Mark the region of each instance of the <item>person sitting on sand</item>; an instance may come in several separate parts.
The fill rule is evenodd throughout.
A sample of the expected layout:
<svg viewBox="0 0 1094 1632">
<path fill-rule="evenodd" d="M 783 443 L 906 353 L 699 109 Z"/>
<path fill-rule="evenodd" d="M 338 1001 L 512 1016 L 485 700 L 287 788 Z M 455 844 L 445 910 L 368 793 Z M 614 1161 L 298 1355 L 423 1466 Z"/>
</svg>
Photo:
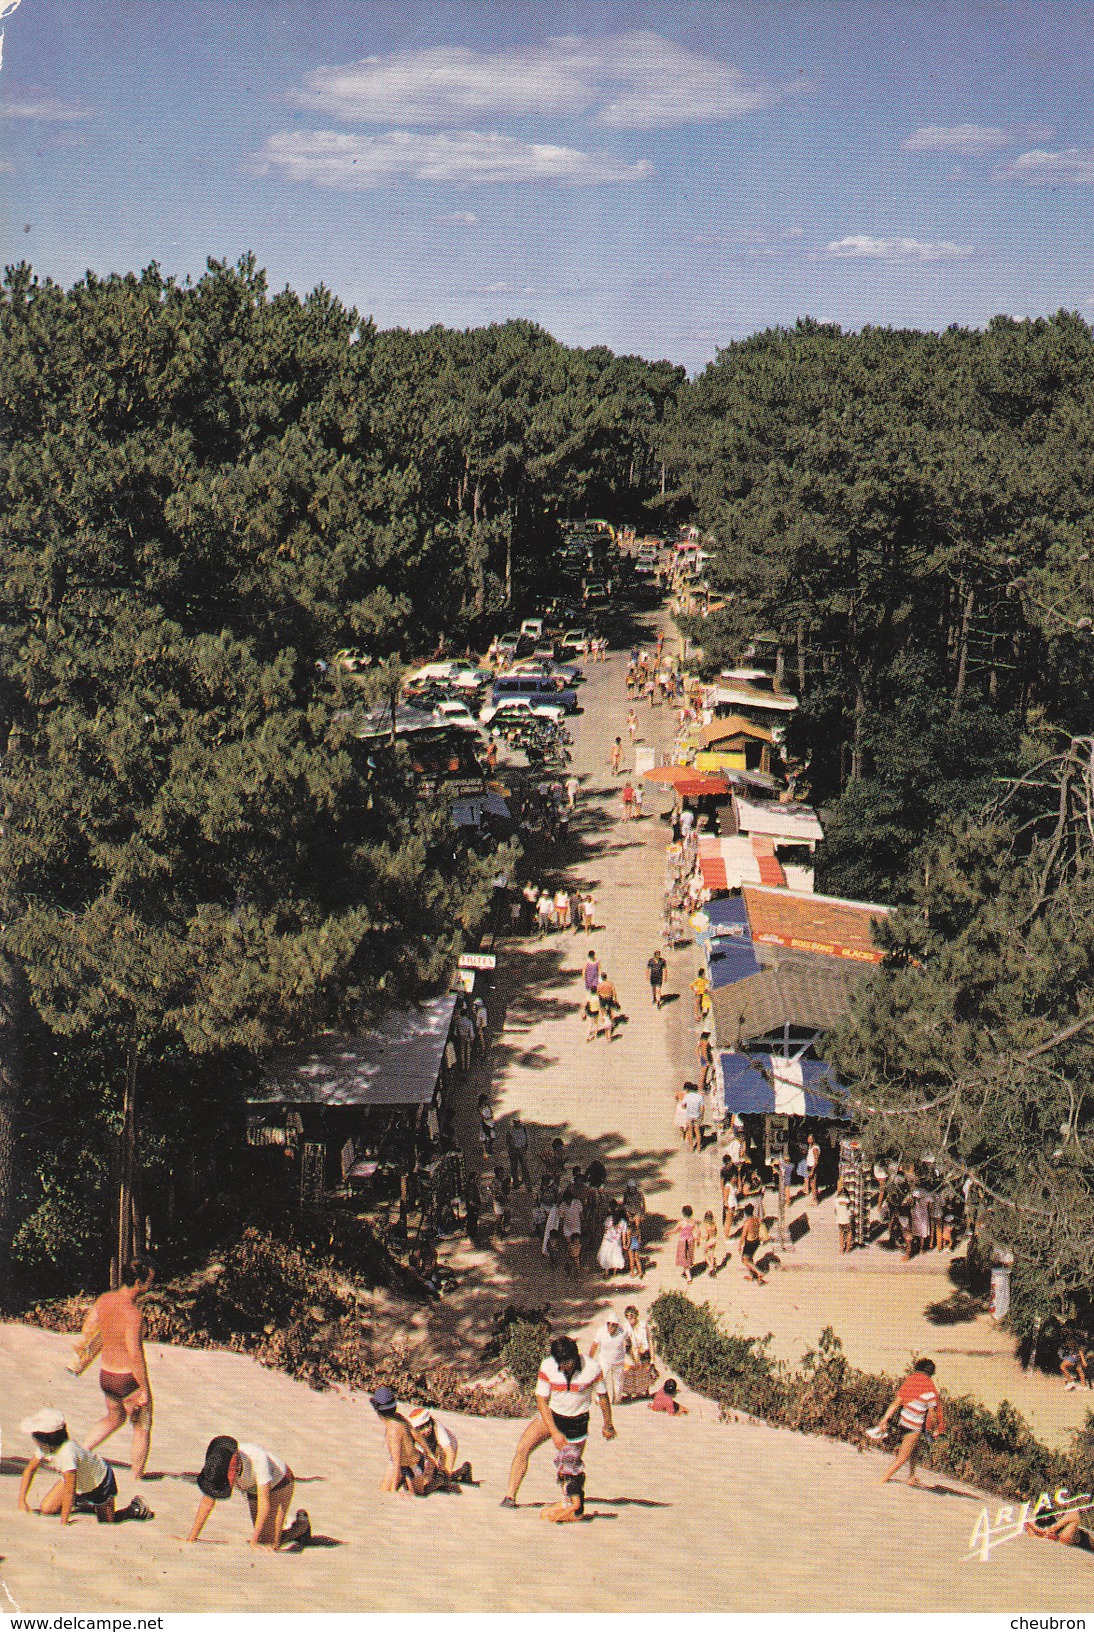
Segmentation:
<svg viewBox="0 0 1094 1632">
<path fill-rule="evenodd" d="M 1035 1521 L 1027 1521 L 1024 1526 L 1025 1533 L 1039 1539 L 1047 1539 L 1058 1542 L 1062 1545 L 1094 1552 L 1094 1537 L 1088 1529 L 1080 1525 L 1080 1512 L 1071 1512 L 1055 1517 L 1046 1514 L 1047 1523 L 1040 1525 Z"/>
<path fill-rule="evenodd" d="M 671 1415 L 688 1414 L 687 1409 L 676 1399 L 678 1385 L 675 1379 L 668 1378 L 650 1401 L 649 1410 L 663 1412 Z"/>
<path fill-rule="evenodd" d="M 217 1501 L 230 1499 L 233 1490 L 238 1489 L 247 1497 L 253 1528 L 250 1547 L 275 1552 L 281 1546 L 305 1540 L 310 1534 L 310 1520 L 302 1509 L 286 1530 L 285 1522 L 295 1487 L 295 1477 L 287 1463 L 255 1444 L 238 1442 L 233 1436 L 219 1435 L 209 1442 L 197 1484 L 202 1496 L 187 1541 L 196 1543 Z"/>
<path fill-rule="evenodd" d="M 428 1495 L 442 1480 L 439 1460 L 417 1443 L 408 1421 L 399 1411 L 396 1397 L 389 1387 L 381 1384 L 370 1397 L 370 1403 L 385 1425 L 385 1445 L 390 1461 L 379 1486 L 383 1493 L 407 1492 L 416 1496 Z"/>
<path fill-rule="evenodd" d="M 457 1466 L 458 1440 L 447 1426 L 437 1422 L 430 1410 L 424 1406 L 409 1411 L 405 1419 L 415 1443 L 436 1465 L 448 1486 L 472 1482 L 471 1462 L 465 1461 Z"/>
<path fill-rule="evenodd" d="M 35 1450 L 23 1473 L 18 1492 L 18 1507 L 21 1512 L 31 1513 L 28 1498 L 35 1475 L 43 1464 L 61 1475 L 60 1479 L 45 1495 L 38 1510 L 42 1516 L 52 1517 L 59 1514 L 63 1525 L 69 1524 L 73 1511 L 92 1511 L 99 1523 L 116 1523 L 128 1519 L 149 1519 L 154 1516 L 140 1497 L 135 1496 L 125 1509 L 116 1510 L 117 1485 L 114 1471 L 95 1453 L 70 1438 L 63 1413 L 47 1408 L 22 1423 L 21 1428 L 32 1440 Z"/>
<path fill-rule="evenodd" d="M 1060 1371 L 1064 1379 L 1065 1390 L 1074 1390 L 1082 1386 L 1089 1386 L 1088 1368 L 1090 1367 L 1091 1355 L 1087 1348 L 1075 1339 L 1072 1334 L 1068 1334 L 1059 1350 Z"/>
</svg>

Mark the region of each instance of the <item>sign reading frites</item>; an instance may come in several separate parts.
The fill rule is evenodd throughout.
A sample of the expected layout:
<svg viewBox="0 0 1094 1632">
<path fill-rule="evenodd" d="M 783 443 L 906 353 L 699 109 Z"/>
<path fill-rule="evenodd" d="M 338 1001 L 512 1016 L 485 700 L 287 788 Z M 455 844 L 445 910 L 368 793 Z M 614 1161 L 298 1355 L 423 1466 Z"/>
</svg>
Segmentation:
<svg viewBox="0 0 1094 1632">
<path fill-rule="evenodd" d="M 459 956 L 458 967 L 464 969 L 490 971 L 496 968 L 496 958 L 495 954 L 473 953 L 464 953 Z"/>
</svg>

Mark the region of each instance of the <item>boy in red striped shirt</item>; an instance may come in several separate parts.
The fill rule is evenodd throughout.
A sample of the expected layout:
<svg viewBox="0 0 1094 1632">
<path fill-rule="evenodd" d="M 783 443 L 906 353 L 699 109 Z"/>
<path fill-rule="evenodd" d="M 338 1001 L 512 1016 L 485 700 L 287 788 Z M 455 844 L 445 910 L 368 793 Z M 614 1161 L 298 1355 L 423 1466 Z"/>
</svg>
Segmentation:
<svg viewBox="0 0 1094 1632">
<path fill-rule="evenodd" d="M 888 1482 L 902 1466 L 908 1465 L 908 1484 L 917 1485 L 916 1464 L 923 1434 L 937 1435 L 945 1431 L 941 1401 L 934 1383 L 935 1364 L 932 1360 L 924 1358 L 916 1361 L 912 1371 L 902 1383 L 876 1428 L 869 1430 L 870 1437 L 880 1439 L 893 1416 L 899 1411 L 899 1425 L 903 1432 L 900 1449 L 880 1482 Z"/>
</svg>

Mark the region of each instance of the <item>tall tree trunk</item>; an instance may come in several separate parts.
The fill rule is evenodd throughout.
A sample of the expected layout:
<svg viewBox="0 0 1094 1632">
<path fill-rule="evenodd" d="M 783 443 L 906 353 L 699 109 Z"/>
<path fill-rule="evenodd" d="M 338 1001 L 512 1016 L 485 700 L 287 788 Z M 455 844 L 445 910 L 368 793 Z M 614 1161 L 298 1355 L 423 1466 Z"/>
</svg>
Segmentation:
<svg viewBox="0 0 1094 1632">
<path fill-rule="evenodd" d="M 861 678 L 856 675 L 855 683 L 854 731 L 851 755 L 850 781 L 854 782 L 862 779 L 864 767 L 864 752 L 863 737 L 866 709 L 866 700 Z"/>
<path fill-rule="evenodd" d="M 123 1105 L 123 1121 L 120 1146 L 120 1167 L 117 1230 L 117 1246 L 116 1279 L 112 1275 L 112 1285 L 119 1286 L 126 1272 L 126 1267 L 134 1257 L 134 1196 L 137 1148 L 136 1120 L 138 1045 L 135 1035 L 130 1041 L 127 1053 L 125 1090 Z"/>
<path fill-rule="evenodd" d="M 24 1099 L 24 1079 L 29 1008 L 25 983 L 21 971 L 7 959 L 0 959 L 0 1307 L 5 1305 L 10 1295 L 12 1238 L 14 1227 L 14 1199 L 16 1175 L 16 1146 L 19 1112 Z"/>
<path fill-rule="evenodd" d="M 517 504 L 511 497 L 508 506 L 508 522 L 506 534 L 505 567 L 505 597 L 507 606 L 511 606 L 512 602 L 513 548 L 513 538 L 516 522 Z"/>
<path fill-rule="evenodd" d="M 967 681 L 969 636 L 972 617 L 975 601 L 975 591 L 970 588 L 965 598 L 958 642 L 958 665 L 953 702 L 953 711 L 955 715 L 961 708 Z"/>
<path fill-rule="evenodd" d="M 481 483 L 476 479 L 473 495 L 472 528 L 474 575 L 474 603 L 476 617 L 481 618 L 485 614 L 487 551 L 479 532 L 480 516 L 483 512 Z"/>
<path fill-rule="evenodd" d="M 799 623 L 797 627 L 796 641 L 797 657 L 798 691 L 799 700 L 804 697 L 806 686 L 806 652 L 805 629 L 803 624 Z"/>
</svg>

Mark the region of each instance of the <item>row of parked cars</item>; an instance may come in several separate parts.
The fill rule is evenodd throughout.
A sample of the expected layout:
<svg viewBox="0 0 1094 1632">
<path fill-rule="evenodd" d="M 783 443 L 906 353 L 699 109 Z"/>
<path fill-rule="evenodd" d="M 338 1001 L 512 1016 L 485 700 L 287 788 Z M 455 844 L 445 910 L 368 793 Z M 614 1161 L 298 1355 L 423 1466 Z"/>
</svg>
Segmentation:
<svg viewBox="0 0 1094 1632">
<path fill-rule="evenodd" d="M 544 647 L 542 642 L 533 645 L 530 653 L 495 671 L 464 660 L 439 661 L 424 665 L 406 678 L 405 687 L 407 701 L 432 711 L 443 721 L 468 729 L 500 729 L 507 720 L 529 714 L 557 722 L 578 709 L 577 686 L 584 677 L 579 663 L 561 661 L 555 655 L 556 646 Z M 534 642 L 533 634 L 521 637 Z"/>
</svg>

